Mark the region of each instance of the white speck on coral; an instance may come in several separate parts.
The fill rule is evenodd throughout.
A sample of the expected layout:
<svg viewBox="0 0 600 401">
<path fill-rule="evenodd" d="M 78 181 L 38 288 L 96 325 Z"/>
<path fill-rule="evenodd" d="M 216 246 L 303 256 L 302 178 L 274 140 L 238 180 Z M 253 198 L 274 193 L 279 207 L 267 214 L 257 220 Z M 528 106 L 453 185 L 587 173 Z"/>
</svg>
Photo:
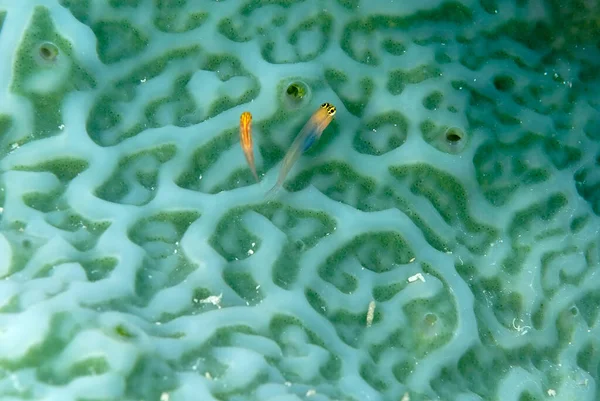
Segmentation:
<svg viewBox="0 0 600 401">
<path fill-rule="evenodd" d="M 169 394 L 167 392 L 163 392 L 160 397 L 160 401 L 169 401 Z"/>
<path fill-rule="evenodd" d="M 62 130 L 66 127 L 64 126 L 66 125 L 62 124 L 57 127 L 61 130 Z"/>
<path fill-rule="evenodd" d="M 141 82 L 139 83 L 145 83 L 147 80 L 147 78 L 145 77 L 139 81 Z"/>
<path fill-rule="evenodd" d="M 222 299 L 223 294 L 222 293 L 217 296 L 210 296 L 204 299 L 200 300 L 200 303 L 208 304 L 208 303 L 212 304 L 216 306 L 220 309 L 221 308 L 220 303 Z"/>
<path fill-rule="evenodd" d="M 155 323 L 156 326 L 160 326 L 162 323 L 158 321 L 156 322 Z"/>
<path fill-rule="evenodd" d="M 549 389 L 547 392 L 548 396 L 553 397 L 556 395 L 556 391 L 553 389 Z"/>
<path fill-rule="evenodd" d="M 255 287 L 256 290 L 260 289 L 261 285 L 260 284 Z"/>
<path fill-rule="evenodd" d="M 285 386 L 290 387 L 291 386 L 291 382 L 287 381 L 284 383 Z"/>
<path fill-rule="evenodd" d="M 528 329 L 531 329 L 531 327 L 526 325 L 524 326 L 520 326 L 515 325 L 516 318 L 514 318 L 512 322 L 513 329 L 514 329 L 521 334 L 519 335 L 524 335 L 528 333 Z M 523 322 L 520 318 L 521 323 Z"/>
<path fill-rule="evenodd" d="M 366 320 L 367 327 L 371 327 L 373 321 L 375 308 L 376 306 L 375 301 L 372 300 L 369 304 L 367 313 Z"/>
<path fill-rule="evenodd" d="M 310 397 L 316 394 L 316 390 L 312 389 L 311 389 L 307 391 L 306 396 L 306 397 Z"/>
<path fill-rule="evenodd" d="M 402 397 L 401 401 L 410 401 L 410 396 L 408 392 L 404 393 L 403 397 Z"/>
<path fill-rule="evenodd" d="M 14 150 L 18 148 L 19 147 L 18 143 L 13 143 L 11 146 L 11 150 Z"/>
<path fill-rule="evenodd" d="M 205 374 L 204 374 L 206 379 L 211 380 L 213 379 L 210 373 L 209 372 L 205 372 Z"/>
<path fill-rule="evenodd" d="M 247 251 L 247 255 L 249 255 L 249 256 L 254 254 L 254 251 L 251 249 Z"/>
<path fill-rule="evenodd" d="M 19 379 L 17 375 L 15 374 L 11 374 L 10 377 L 11 382 L 13 386 L 18 392 L 22 392 L 25 390 L 21 384 Z"/>
<path fill-rule="evenodd" d="M 413 257 L 409 260 L 409 263 L 411 263 L 415 261 L 416 259 L 417 258 Z"/>
<path fill-rule="evenodd" d="M 417 281 L 415 280 L 420 280 L 423 282 L 425 282 L 425 278 L 424 277 L 421 273 L 418 273 L 408 278 L 408 282 L 411 283 Z"/>
</svg>

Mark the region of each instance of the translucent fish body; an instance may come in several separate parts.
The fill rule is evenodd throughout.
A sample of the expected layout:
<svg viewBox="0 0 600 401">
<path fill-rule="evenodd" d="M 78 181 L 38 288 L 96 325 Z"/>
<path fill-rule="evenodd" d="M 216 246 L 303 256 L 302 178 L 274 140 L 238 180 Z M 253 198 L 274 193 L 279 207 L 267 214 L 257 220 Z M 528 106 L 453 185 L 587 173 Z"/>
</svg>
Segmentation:
<svg viewBox="0 0 600 401">
<path fill-rule="evenodd" d="M 253 175 L 257 182 L 259 181 L 255 166 L 253 149 L 252 132 L 252 117 L 251 113 L 247 112 L 243 112 L 240 117 L 240 142 L 247 162 L 251 170 Z"/>
<path fill-rule="evenodd" d="M 329 103 L 323 103 L 313 114 L 309 120 L 304 126 L 294 140 L 284 158 L 282 163 L 277 181 L 275 184 L 265 195 L 267 199 L 272 199 L 282 186 L 290 170 L 297 161 L 303 152 L 309 149 L 320 137 L 325 128 L 329 125 L 336 113 L 336 107 Z"/>
</svg>

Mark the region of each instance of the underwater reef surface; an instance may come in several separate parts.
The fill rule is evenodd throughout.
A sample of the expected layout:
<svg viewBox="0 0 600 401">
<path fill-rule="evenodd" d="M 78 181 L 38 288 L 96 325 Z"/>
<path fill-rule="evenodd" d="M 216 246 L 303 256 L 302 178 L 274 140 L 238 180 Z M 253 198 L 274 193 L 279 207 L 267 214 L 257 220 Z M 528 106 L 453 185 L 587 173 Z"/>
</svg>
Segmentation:
<svg viewBox="0 0 600 401">
<path fill-rule="evenodd" d="M 123 401 L 327 401 L 484 401 L 599 400 L 600 367 L 600 4 L 584 0 L 447 1 L 353 0 L 0 0 L 0 400 Z M 284 154 L 308 118 L 324 101 L 334 104 L 338 111 L 320 139 L 298 160 L 274 201 L 266 203 L 264 193 L 274 185 Z M 239 144 L 240 114 L 252 112 L 254 151 L 260 181 L 257 185 Z"/>
</svg>

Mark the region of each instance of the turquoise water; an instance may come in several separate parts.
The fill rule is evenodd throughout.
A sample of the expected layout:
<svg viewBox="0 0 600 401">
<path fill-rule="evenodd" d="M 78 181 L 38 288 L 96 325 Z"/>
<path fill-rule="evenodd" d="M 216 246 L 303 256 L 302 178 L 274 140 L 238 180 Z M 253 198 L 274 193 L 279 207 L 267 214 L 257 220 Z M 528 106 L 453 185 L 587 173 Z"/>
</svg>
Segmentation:
<svg viewBox="0 0 600 401">
<path fill-rule="evenodd" d="M 147 401 L 334 401 L 485 401 L 598 400 L 600 372 L 600 5 L 595 1 L 277 0 L 0 0 L 0 366 L 0 400 Z M 319 139 L 297 160 L 276 197 L 268 202 L 264 194 L 275 184 L 286 152 L 307 121 L 327 101 L 337 110 Z M 240 145 L 240 114 L 252 113 L 253 152 L 260 181 L 256 183 Z"/>
</svg>

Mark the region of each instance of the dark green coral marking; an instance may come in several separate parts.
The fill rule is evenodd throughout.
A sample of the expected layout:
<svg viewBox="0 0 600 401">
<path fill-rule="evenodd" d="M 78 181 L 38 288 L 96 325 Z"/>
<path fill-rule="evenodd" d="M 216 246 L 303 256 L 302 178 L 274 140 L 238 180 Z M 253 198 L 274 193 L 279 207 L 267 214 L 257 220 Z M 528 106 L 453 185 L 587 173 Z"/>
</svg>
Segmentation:
<svg viewBox="0 0 600 401">
<path fill-rule="evenodd" d="M 253 306 L 259 304 L 265 298 L 258 284 L 254 279 L 251 273 L 238 269 L 228 267 L 223 270 L 223 279 L 231 289 L 235 292 L 249 305 Z"/>
<path fill-rule="evenodd" d="M 440 91 L 434 91 L 430 93 L 423 99 L 423 106 L 429 110 L 434 110 L 438 109 L 441 105 L 444 97 L 442 92 Z"/>
<path fill-rule="evenodd" d="M 381 155 L 389 152 L 399 147 L 405 142 L 408 132 L 408 120 L 404 115 L 397 111 L 391 111 L 376 115 L 367 120 L 364 125 L 355 135 L 353 141 L 353 147 L 360 153 L 372 155 Z M 386 137 L 384 142 L 379 137 L 383 135 Z"/>
<path fill-rule="evenodd" d="M 406 52 L 406 47 L 402 42 L 392 39 L 385 39 L 382 43 L 382 48 L 387 52 L 392 55 L 396 56 L 400 56 Z"/>
<path fill-rule="evenodd" d="M 228 130 L 211 140 L 194 152 L 188 166 L 180 176 L 176 178 L 175 183 L 182 188 L 199 191 L 201 188 L 201 177 L 208 169 L 220 156 L 223 152 L 231 147 L 238 139 L 238 134 L 237 130 Z"/>
<path fill-rule="evenodd" d="M 247 213 L 258 213 L 271 221 L 282 231 L 287 235 L 288 239 L 282 251 L 272 267 L 273 281 L 282 288 L 288 288 L 295 282 L 299 267 L 298 260 L 302 254 L 313 247 L 324 237 L 333 231 L 335 227 L 333 220 L 323 213 L 295 209 L 287 207 L 282 208 L 280 204 L 268 204 L 259 206 L 242 207 L 231 210 L 220 220 L 209 242 L 214 249 L 227 261 L 232 262 L 249 258 L 248 250 L 253 248 L 254 252 L 261 247 L 262 240 L 248 231 L 243 225 L 242 220 Z M 299 226 L 310 227 L 310 230 L 304 230 L 304 235 L 300 236 L 295 235 L 295 231 Z"/>
<path fill-rule="evenodd" d="M 92 9 L 90 2 L 92 0 L 59 0 L 59 4 L 64 7 L 68 9 L 77 20 L 84 24 L 89 25 L 90 20 L 90 16 L 89 14 Z"/>
<path fill-rule="evenodd" d="M 10 89 L 14 92 L 29 99 L 33 107 L 33 131 L 27 138 L 20 141 L 22 143 L 42 138 L 59 133 L 62 122 L 62 107 L 64 99 L 70 92 L 89 89 L 95 87 L 95 80 L 77 63 L 71 43 L 59 34 L 56 29 L 47 8 L 38 5 L 34 11 L 31 21 L 16 52 L 13 68 L 14 74 Z M 68 72 L 61 72 L 66 78 L 50 91 L 42 93 L 31 91 L 28 87 L 29 80 L 38 73 L 44 70 L 60 69 L 58 68 L 67 68 Z M 59 51 L 57 55 L 49 60 L 44 59 L 44 55 L 48 55 L 50 46 Z M 61 63 L 55 62 L 58 57 L 68 60 Z"/>
<path fill-rule="evenodd" d="M 515 214 L 508 228 L 508 232 L 513 241 L 518 242 L 522 235 L 525 238 L 534 231 L 533 224 L 541 222 L 548 222 L 568 204 L 568 199 L 562 194 L 556 193 L 516 213 Z M 540 228 L 542 232 L 549 229 Z"/>
<path fill-rule="evenodd" d="M 67 183 L 87 169 L 90 163 L 82 159 L 72 158 L 59 158 L 39 163 L 40 164 L 26 166 L 22 165 L 16 166 L 12 169 L 20 171 L 41 172 L 48 172 L 54 175 L 63 183 Z"/>
<path fill-rule="evenodd" d="M 354 292 L 358 286 L 358 280 L 354 272 L 345 266 L 348 259 L 357 260 L 362 267 L 376 273 L 384 273 L 400 265 L 409 263 L 415 255 L 408 244 L 397 232 L 377 232 L 373 233 L 361 234 L 329 256 L 318 269 L 319 275 L 322 279 L 332 284 L 342 292 L 348 294 Z"/>
<path fill-rule="evenodd" d="M 400 95 L 406 86 L 412 84 L 417 84 L 429 79 L 437 78 L 441 76 L 441 70 L 438 68 L 427 64 L 416 67 L 410 70 L 403 70 L 399 69 L 393 70 L 389 73 L 387 87 L 388 91 L 393 95 Z"/>
<path fill-rule="evenodd" d="M 97 49 L 99 58 L 103 63 L 110 64 L 116 63 L 139 55 L 149 45 L 149 38 L 127 20 L 118 20 L 110 21 L 100 21 L 94 24 L 92 28 L 97 39 Z"/>
<path fill-rule="evenodd" d="M 204 24 L 209 14 L 206 12 L 190 12 L 184 8 L 188 4 L 188 0 L 154 0 L 154 8 L 155 12 L 154 19 L 154 25 L 163 32 L 174 33 L 184 33 L 195 29 Z"/>
<path fill-rule="evenodd" d="M 94 142 L 101 146 L 113 146 L 130 137 L 137 135 L 145 129 L 162 126 L 163 122 L 155 120 L 153 112 L 160 107 L 171 107 L 175 110 L 173 114 L 175 118 L 170 123 L 179 126 L 187 126 L 191 124 L 201 122 L 192 115 L 197 111 L 197 106 L 185 86 L 189 80 L 191 72 L 197 69 L 203 62 L 201 49 L 197 46 L 191 46 L 172 50 L 142 65 L 115 82 L 99 95 L 90 113 L 86 123 L 87 131 Z M 151 99 L 144 108 L 144 118 L 129 127 L 117 128 L 123 119 L 123 110 L 136 96 L 137 87 L 162 74 L 169 65 L 182 63 L 186 65 L 185 70 L 175 79 L 171 93 L 159 99 Z M 110 130 L 116 130 L 116 133 L 106 134 Z"/>
<path fill-rule="evenodd" d="M 298 24 L 289 34 L 288 41 L 291 45 L 296 46 L 303 35 L 310 32 L 316 31 L 319 35 L 319 40 L 314 42 L 311 38 L 312 47 L 309 51 L 303 50 L 302 54 L 299 47 L 294 48 L 298 58 L 293 62 L 307 62 L 314 59 L 323 53 L 326 49 L 329 43 L 334 19 L 329 13 L 321 12 L 315 16 L 307 19 Z"/>
<path fill-rule="evenodd" d="M 234 42 L 242 43 L 250 41 L 254 37 L 248 33 L 248 24 L 245 22 L 236 22 L 229 18 L 223 18 L 217 25 L 217 31 L 226 38 Z"/>
<path fill-rule="evenodd" d="M 325 380 L 332 381 L 339 380 L 341 374 L 342 364 L 339 356 L 331 352 L 326 345 L 318 335 L 306 327 L 298 318 L 289 315 L 279 314 L 273 317 L 270 322 L 268 336 L 278 343 L 280 348 L 285 351 L 289 350 L 294 345 L 287 342 L 283 334 L 290 328 L 296 327 L 302 330 L 306 335 L 309 342 L 321 348 L 327 352 L 328 356 L 327 361 L 319 368 L 319 372 Z M 280 366 L 280 360 L 276 360 L 276 364 L 284 376 L 286 380 L 291 381 L 301 378 L 285 369 Z"/>
<path fill-rule="evenodd" d="M 249 16 L 255 11 L 263 7 L 276 5 L 281 7 L 285 9 L 290 7 L 297 3 L 301 3 L 305 0 L 253 0 L 245 2 L 247 3 L 239 9 L 242 16 Z"/>
<path fill-rule="evenodd" d="M 375 89 L 375 84 L 370 77 L 363 77 L 354 82 L 351 82 L 349 77 L 340 70 L 331 68 L 326 70 L 325 71 L 325 79 L 334 92 L 339 96 L 347 110 L 355 116 L 362 116 L 365 108 Z M 350 85 L 358 86 L 360 95 L 357 97 L 351 97 L 344 94 L 345 88 Z M 353 94 L 356 90 L 352 90 Z"/>
<path fill-rule="evenodd" d="M 395 178 L 407 185 L 414 194 L 422 196 L 429 200 L 448 225 L 462 228 L 457 231 L 456 237 L 457 241 L 467 247 L 470 251 L 479 255 L 485 253 L 498 236 L 497 229 L 479 222 L 472 217 L 469 211 L 467 192 L 457 179 L 450 175 L 426 164 L 418 164 L 409 166 L 390 167 L 389 171 Z"/>
<path fill-rule="evenodd" d="M 176 150 L 175 145 L 167 144 L 153 149 L 145 150 L 136 153 L 125 157 L 121 159 L 112 175 L 100 186 L 95 191 L 95 195 L 100 198 L 115 203 L 121 203 L 123 198 L 130 192 L 130 186 L 125 177 L 132 169 L 134 172 L 135 181 L 148 191 L 148 195 L 133 204 L 140 205 L 146 204 L 154 198 L 158 184 L 158 170 L 162 164 L 174 157 Z M 150 171 L 143 165 L 152 159 L 156 164 L 156 168 Z"/>
<path fill-rule="evenodd" d="M 489 141 L 483 144 L 477 149 L 473 161 L 478 182 L 487 200 L 494 205 L 500 206 L 509 201 L 517 189 L 521 186 L 529 186 L 548 180 L 551 176 L 554 168 L 561 170 L 572 166 L 580 160 L 582 155 L 580 150 L 561 143 L 557 140 L 548 138 L 540 134 L 525 131 L 516 142 L 506 144 L 496 141 Z M 532 163 L 528 159 L 529 152 L 538 152 L 547 155 L 547 162 Z"/>
<path fill-rule="evenodd" d="M 369 49 L 364 49 L 360 53 L 352 47 L 356 34 L 371 41 L 375 40 L 374 34 L 377 32 L 386 32 L 401 29 L 406 30 L 419 25 L 431 24 L 435 22 L 459 25 L 464 25 L 473 21 L 473 12 L 466 6 L 457 2 L 447 1 L 436 8 L 418 11 L 410 15 L 406 16 L 374 15 L 360 19 L 353 20 L 346 25 L 343 30 L 341 42 L 341 47 L 345 53 L 355 61 L 369 65 L 379 65 L 379 58 L 375 52 Z"/>
<path fill-rule="evenodd" d="M 194 263 L 190 262 L 179 243 L 190 225 L 201 216 L 197 211 L 179 210 L 177 211 L 161 212 L 138 221 L 128 230 L 128 236 L 132 241 L 146 250 L 146 255 L 137 270 L 135 282 L 135 290 L 137 298 L 134 302 L 139 306 L 145 306 L 159 290 L 171 287 L 180 283 L 188 277 L 197 267 Z M 147 244 L 151 244 L 148 249 Z"/>
</svg>

